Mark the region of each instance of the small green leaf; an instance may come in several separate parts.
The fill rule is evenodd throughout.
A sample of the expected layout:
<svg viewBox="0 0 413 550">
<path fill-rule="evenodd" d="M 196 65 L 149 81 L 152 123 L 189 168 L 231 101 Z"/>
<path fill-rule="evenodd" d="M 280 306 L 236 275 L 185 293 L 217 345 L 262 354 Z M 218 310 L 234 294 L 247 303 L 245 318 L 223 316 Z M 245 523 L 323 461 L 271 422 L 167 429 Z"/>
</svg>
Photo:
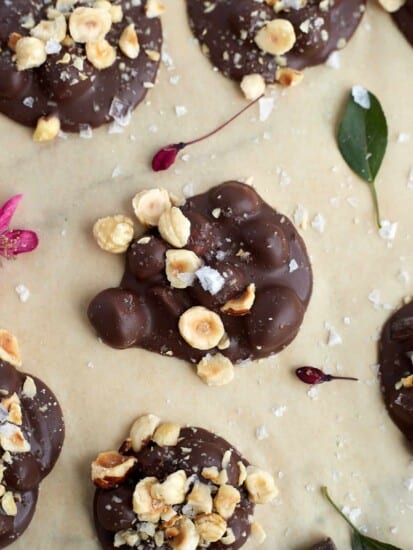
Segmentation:
<svg viewBox="0 0 413 550">
<path fill-rule="evenodd" d="M 378 225 L 380 226 L 380 218 L 378 202 L 374 183 L 378 172 L 380 168 L 386 151 L 388 140 L 388 130 L 386 118 L 379 101 L 373 93 L 367 91 L 367 97 L 370 104 L 368 108 L 361 106 L 354 98 L 351 91 L 345 110 L 344 115 L 339 127 L 338 136 L 338 143 L 339 149 L 344 159 L 352 170 L 361 178 L 369 184 L 373 197 Z"/>
<path fill-rule="evenodd" d="M 352 537 L 352 550 L 401 550 L 401 549 L 391 544 L 385 543 L 379 541 L 363 535 L 355 530 Z"/>
<path fill-rule="evenodd" d="M 340 509 L 334 502 L 331 498 L 326 487 L 322 487 L 321 491 L 326 498 L 339 515 L 348 523 L 352 530 L 352 550 L 402 550 L 400 548 L 387 543 L 384 543 L 364 535 L 353 525 L 349 519 Z"/>
</svg>

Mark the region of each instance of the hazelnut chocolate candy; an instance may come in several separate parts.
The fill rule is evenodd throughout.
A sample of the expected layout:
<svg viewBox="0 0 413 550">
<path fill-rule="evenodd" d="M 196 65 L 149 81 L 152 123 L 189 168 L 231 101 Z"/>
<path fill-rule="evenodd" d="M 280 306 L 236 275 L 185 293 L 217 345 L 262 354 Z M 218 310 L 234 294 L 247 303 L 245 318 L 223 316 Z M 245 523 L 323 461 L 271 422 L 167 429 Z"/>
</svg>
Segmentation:
<svg viewBox="0 0 413 550">
<path fill-rule="evenodd" d="M 383 327 L 379 348 L 379 355 L 381 386 L 387 409 L 392 419 L 409 441 L 413 444 L 413 302 L 410 302 L 393 314 Z"/>
<path fill-rule="evenodd" d="M 207 547 L 216 550 L 235 550 L 242 547 L 249 537 L 251 531 L 255 504 L 264 504 L 273 500 L 278 494 L 273 477 L 267 472 L 250 466 L 235 448 L 222 438 L 202 428 L 190 427 L 182 428 L 175 423 L 163 422 L 156 416 L 150 414 L 138 418 L 131 427 L 129 436 L 118 450 L 100 453 L 92 464 L 92 480 L 97 487 L 94 500 L 94 519 L 98 537 L 104 549 L 127 548 L 194 550 Z"/>
<path fill-rule="evenodd" d="M 312 272 L 304 243 L 289 220 L 266 204 L 252 187 L 233 181 L 213 188 L 203 194 L 192 197 L 180 208 L 173 206 L 168 194 L 159 189 L 138 193 L 133 202 L 138 219 L 149 228 L 144 235 L 133 240 L 127 250 L 125 272 L 119 287 L 101 291 L 91 302 L 88 309 L 89 319 L 100 337 L 111 346 L 118 348 L 137 346 L 166 355 L 172 355 L 199 365 L 203 378 L 213 386 L 232 379 L 231 366 L 227 363 L 265 357 L 281 350 L 295 337 L 301 324 L 312 291 Z M 113 241 L 111 234 L 97 234 L 98 243 Z"/>
<path fill-rule="evenodd" d="M 127 124 L 131 111 L 145 96 L 147 91 L 153 84 L 158 70 L 162 40 L 161 24 L 158 16 L 163 12 L 163 6 L 159 0 L 147 0 L 140 2 L 131 2 L 116 0 L 112 3 L 102 0 L 78 4 L 77 0 L 49 2 L 45 0 L 29 3 L 24 0 L 0 3 L 0 112 L 22 124 L 37 128 L 33 139 L 44 142 L 56 136 L 61 128 L 66 131 L 81 131 L 114 120 L 123 125 Z"/>
<path fill-rule="evenodd" d="M 211 0 L 206 8 L 204 0 L 187 0 L 187 7 L 191 27 L 203 50 L 210 58 L 212 63 L 226 76 L 238 81 L 250 75 L 260 75 L 265 82 L 273 83 L 277 80 L 288 86 L 298 83 L 302 77 L 296 70 L 323 63 L 332 52 L 343 47 L 351 37 L 359 24 L 365 9 L 365 0 L 266 0 L 259 2 L 252 0 Z M 255 76 L 243 82 L 244 91 L 249 99 L 259 96 L 263 91 Z M 245 92 L 251 87 L 257 91 L 251 94 Z"/>
<path fill-rule="evenodd" d="M 27 528 L 34 514 L 40 483 L 50 472 L 59 456 L 64 438 L 64 424 L 62 412 L 55 396 L 45 384 L 37 378 L 18 371 L 15 367 L 20 367 L 21 363 L 17 341 L 14 336 L 4 330 L 0 330 L 0 542 L 0 548 L 4 548 L 15 541 Z"/>
<path fill-rule="evenodd" d="M 396 2 L 390 2 L 391 9 L 387 6 L 388 11 L 393 12 L 392 15 L 397 25 L 408 41 L 413 45 L 413 0 L 399 0 Z M 387 2 L 382 2 L 386 7 Z"/>
</svg>

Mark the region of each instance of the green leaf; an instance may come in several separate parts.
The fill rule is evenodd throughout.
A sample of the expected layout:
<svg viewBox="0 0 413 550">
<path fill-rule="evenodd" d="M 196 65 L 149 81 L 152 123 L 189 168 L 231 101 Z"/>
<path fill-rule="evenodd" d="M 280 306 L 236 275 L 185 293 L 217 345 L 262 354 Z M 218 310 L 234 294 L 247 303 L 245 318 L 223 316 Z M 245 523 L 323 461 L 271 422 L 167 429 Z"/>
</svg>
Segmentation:
<svg viewBox="0 0 413 550">
<path fill-rule="evenodd" d="M 378 202 L 374 183 L 378 172 L 380 168 L 386 151 L 388 140 L 388 130 L 386 118 L 379 101 L 373 93 L 367 92 L 370 103 L 370 108 L 364 108 L 355 101 L 351 91 L 338 132 L 338 143 L 339 149 L 344 159 L 352 170 L 361 178 L 369 184 L 373 197 L 377 220 L 380 227 L 380 219 Z"/>
<path fill-rule="evenodd" d="M 352 537 L 352 550 L 401 550 L 401 549 L 391 544 L 385 543 L 379 541 L 363 535 L 355 530 Z"/>
<path fill-rule="evenodd" d="M 387 543 L 382 542 L 366 536 L 361 533 L 351 522 L 348 517 L 344 514 L 331 498 L 326 487 L 321 488 L 322 493 L 336 511 L 347 523 L 351 527 L 352 531 L 352 550 L 402 550 L 400 548 Z"/>
</svg>

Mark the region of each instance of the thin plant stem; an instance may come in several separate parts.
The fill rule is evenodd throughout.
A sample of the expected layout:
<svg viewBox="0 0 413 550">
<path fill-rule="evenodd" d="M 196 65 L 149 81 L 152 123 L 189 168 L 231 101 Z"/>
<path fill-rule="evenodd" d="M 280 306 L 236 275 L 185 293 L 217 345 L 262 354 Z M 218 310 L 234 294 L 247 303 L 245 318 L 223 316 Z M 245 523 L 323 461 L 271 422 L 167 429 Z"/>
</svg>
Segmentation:
<svg viewBox="0 0 413 550">
<path fill-rule="evenodd" d="M 234 115 L 228 120 L 219 126 L 215 129 L 200 137 L 185 143 L 185 146 L 191 145 L 199 142 L 210 137 L 224 128 L 232 122 L 246 111 L 260 100 L 264 96 L 261 95 L 238 112 Z"/>
</svg>

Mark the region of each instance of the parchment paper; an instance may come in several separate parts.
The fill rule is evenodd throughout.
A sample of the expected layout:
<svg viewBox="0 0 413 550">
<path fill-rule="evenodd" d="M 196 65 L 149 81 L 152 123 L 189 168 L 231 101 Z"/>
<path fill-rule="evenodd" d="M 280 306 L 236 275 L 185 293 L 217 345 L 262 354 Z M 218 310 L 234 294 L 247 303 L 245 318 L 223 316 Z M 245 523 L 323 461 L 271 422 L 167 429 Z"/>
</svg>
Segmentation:
<svg viewBox="0 0 413 550">
<path fill-rule="evenodd" d="M 19 336 L 26 370 L 44 379 L 56 392 L 66 416 L 67 439 L 59 464 L 42 485 L 37 512 L 28 532 L 14 545 L 15 550 L 34 549 L 96 550 L 98 546 L 90 516 L 93 489 L 89 475 L 90 462 L 99 451 L 117 447 L 136 416 L 151 411 L 164 419 L 201 426 L 219 433 L 240 449 L 250 461 L 275 473 L 281 496 L 273 506 L 258 507 L 256 516 L 268 533 L 262 550 L 299 550 L 330 534 L 340 550 L 350 549 L 348 528 L 321 497 L 319 487 L 326 484 L 338 504 L 349 507 L 356 524 L 368 528 L 368 533 L 406 549 L 412 548 L 413 491 L 407 489 L 413 472 L 412 455 L 384 409 L 375 369 L 378 332 L 387 317 L 412 291 L 413 190 L 407 185 L 413 154 L 413 50 L 387 16 L 372 3 L 353 41 L 340 55 L 341 67 L 338 71 L 324 66 L 306 71 L 303 84 L 287 92 L 276 88 L 274 109 L 266 123 L 259 121 L 257 108 L 207 142 L 188 149 L 189 161 L 180 160 L 171 171 L 154 175 L 149 168 L 150 156 L 162 145 L 196 137 L 224 120 L 245 104 L 237 86 L 212 69 L 190 34 L 183 1 L 169 0 L 163 20 L 169 64 L 162 67 L 157 85 L 133 116 L 131 125 L 121 135 L 109 135 L 107 126 L 95 131 L 91 141 L 74 136 L 45 145 L 32 143 L 31 132 L 1 116 L 0 121 L 0 201 L 19 191 L 25 196 L 12 225 L 38 230 L 42 243 L 37 251 L 13 262 L 4 262 L 0 271 L 1 325 Z M 137 191 L 150 186 L 164 186 L 178 194 L 189 183 L 197 193 L 226 180 L 250 177 L 263 198 L 290 217 L 300 203 L 309 211 L 310 225 L 302 232 L 313 262 L 315 282 L 313 297 L 300 334 L 280 356 L 238 369 L 233 384 L 215 389 L 205 386 L 186 363 L 135 349 L 118 352 L 100 343 L 87 322 L 85 311 L 89 300 L 101 289 L 118 284 L 124 259 L 102 252 L 92 239 L 91 228 L 96 218 L 117 213 L 132 215 L 130 199 Z M 391 129 L 389 148 L 377 182 L 383 217 L 399 224 L 395 239 L 387 242 L 377 234 L 368 187 L 348 170 L 340 156 L 335 141 L 336 124 L 351 85 L 362 84 L 380 97 Z M 360 383 L 332 383 L 321 386 L 313 399 L 307 393 L 309 389 L 294 378 L 293 367 L 308 364 L 360 377 Z M 323 234 L 311 228 L 311 221 L 318 212 L 327 220 Z M 329 323 L 342 338 L 342 344 L 327 346 Z M 27 286 L 32 294 L 23 304 L 14 290 L 19 283 Z M 263 425 L 269 437 L 259 440 L 255 430 Z M 187 115 L 176 117 L 175 106 L 186 106 Z M 245 550 L 259 547 L 252 540 Z"/>
</svg>

